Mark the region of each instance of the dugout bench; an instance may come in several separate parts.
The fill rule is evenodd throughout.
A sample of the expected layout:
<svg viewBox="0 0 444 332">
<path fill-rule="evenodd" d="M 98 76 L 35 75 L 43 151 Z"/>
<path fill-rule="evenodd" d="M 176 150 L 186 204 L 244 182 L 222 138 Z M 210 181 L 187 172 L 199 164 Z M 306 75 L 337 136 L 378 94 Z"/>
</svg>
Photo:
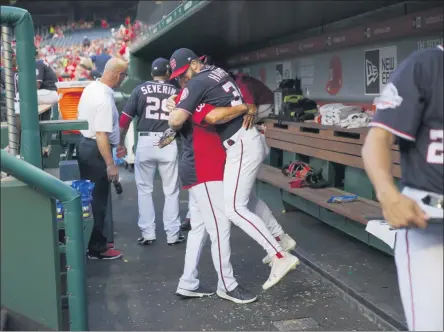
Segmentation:
<svg viewBox="0 0 444 332">
<path fill-rule="evenodd" d="M 382 213 L 373 188 L 365 172 L 360 152 L 369 128 L 345 129 L 334 126 L 325 126 L 313 123 L 278 122 L 270 119 L 265 121 L 266 129 L 266 140 L 271 149 L 269 159 L 263 164 L 257 177 L 258 194 L 266 199 L 280 197 L 282 203 L 286 210 L 300 210 L 311 215 L 380 250 L 392 255 L 392 250 L 386 244 L 365 231 L 368 218 L 381 216 Z M 283 175 L 282 170 L 283 166 L 294 161 L 299 161 L 308 163 L 316 169 L 322 169 L 323 178 L 328 181 L 329 187 L 317 189 L 309 188 L 300 188 L 294 189 L 290 187 L 291 179 Z M 399 148 L 393 144 L 392 149 L 393 166 L 392 170 L 394 177 L 399 179 L 401 174 Z M 343 203 L 326 203 L 330 197 L 339 195 L 358 195 L 358 201 Z"/>
</svg>

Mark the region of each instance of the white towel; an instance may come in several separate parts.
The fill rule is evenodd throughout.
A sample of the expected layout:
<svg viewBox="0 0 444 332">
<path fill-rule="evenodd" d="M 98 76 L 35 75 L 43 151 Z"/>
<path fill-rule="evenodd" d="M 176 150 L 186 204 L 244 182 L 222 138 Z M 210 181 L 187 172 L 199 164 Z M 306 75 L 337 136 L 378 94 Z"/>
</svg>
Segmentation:
<svg viewBox="0 0 444 332">
<path fill-rule="evenodd" d="M 370 121 L 370 117 L 365 113 L 361 112 L 362 113 L 358 113 L 350 114 L 347 118 L 340 121 L 340 127 L 345 128 L 349 129 L 354 128 L 367 127 L 367 126 Z"/>
<path fill-rule="evenodd" d="M 343 120 L 347 119 L 350 115 L 359 113 L 363 112 L 362 108 L 358 106 L 340 104 L 340 103 L 334 104 L 327 104 L 320 107 L 320 113 L 322 117 L 323 124 L 327 124 L 340 125 Z"/>
</svg>

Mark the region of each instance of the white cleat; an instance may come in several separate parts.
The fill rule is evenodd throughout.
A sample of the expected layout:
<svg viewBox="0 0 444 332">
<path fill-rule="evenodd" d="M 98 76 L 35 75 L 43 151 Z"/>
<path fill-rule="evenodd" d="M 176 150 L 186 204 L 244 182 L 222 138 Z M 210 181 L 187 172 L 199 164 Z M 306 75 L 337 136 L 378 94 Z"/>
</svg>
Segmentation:
<svg viewBox="0 0 444 332">
<path fill-rule="evenodd" d="M 279 244 L 280 244 L 283 250 L 283 251 L 288 252 L 295 249 L 296 245 L 296 241 L 287 234 L 285 232 L 280 238 Z M 272 259 L 272 257 L 271 257 L 267 255 L 267 256 L 262 259 L 263 264 L 270 264 Z"/>
<path fill-rule="evenodd" d="M 287 252 L 280 252 L 283 256 L 281 259 L 276 256 L 273 257 L 271 263 L 271 270 L 270 275 L 267 281 L 263 285 L 263 289 L 266 290 L 277 284 L 279 282 L 292 270 L 296 268 L 296 266 L 300 263 L 299 259 L 295 256 Z"/>
</svg>

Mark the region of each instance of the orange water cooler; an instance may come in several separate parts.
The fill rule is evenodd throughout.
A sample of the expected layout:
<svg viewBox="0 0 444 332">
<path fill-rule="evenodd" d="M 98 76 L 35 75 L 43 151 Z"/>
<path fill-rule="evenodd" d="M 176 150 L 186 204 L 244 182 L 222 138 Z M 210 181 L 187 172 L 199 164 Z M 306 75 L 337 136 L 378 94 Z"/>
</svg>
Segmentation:
<svg viewBox="0 0 444 332">
<path fill-rule="evenodd" d="M 59 116 L 59 120 L 77 120 L 78 112 L 78 106 L 80 99 L 82 93 L 85 87 L 93 81 L 69 81 L 65 82 L 56 82 L 57 91 L 59 98 L 58 102 Z M 64 134 L 79 134 L 80 132 L 76 130 L 63 131 Z"/>
</svg>

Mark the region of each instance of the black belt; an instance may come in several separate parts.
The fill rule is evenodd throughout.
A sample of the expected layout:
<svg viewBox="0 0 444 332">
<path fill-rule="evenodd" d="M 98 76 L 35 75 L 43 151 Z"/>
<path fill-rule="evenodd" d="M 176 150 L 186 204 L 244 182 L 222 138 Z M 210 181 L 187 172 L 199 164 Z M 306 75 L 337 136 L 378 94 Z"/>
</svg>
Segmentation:
<svg viewBox="0 0 444 332">
<path fill-rule="evenodd" d="M 82 135 L 82 138 L 86 140 L 87 141 L 96 143 L 97 142 L 96 139 L 91 138 L 87 137 L 86 137 Z M 117 147 L 117 143 L 116 145 L 110 143 L 110 146 L 113 148 Z"/>
<path fill-rule="evenodd" d="M 422 199 L 422 201 L 423 203 L 432 207 L 442 209 L 444 210 L 444 201 L 442 197 L 440 198 L 435 197 L 435 196 L 428 195 Z"/>
<path fill-rule="evenodd" d="M 139 135 L 142 136 L 151 136 L 151 134 L 157 134 L 155 135 L 160 134 L 161 136 L 162 132 L 139 132 Z"/>
</svg>

